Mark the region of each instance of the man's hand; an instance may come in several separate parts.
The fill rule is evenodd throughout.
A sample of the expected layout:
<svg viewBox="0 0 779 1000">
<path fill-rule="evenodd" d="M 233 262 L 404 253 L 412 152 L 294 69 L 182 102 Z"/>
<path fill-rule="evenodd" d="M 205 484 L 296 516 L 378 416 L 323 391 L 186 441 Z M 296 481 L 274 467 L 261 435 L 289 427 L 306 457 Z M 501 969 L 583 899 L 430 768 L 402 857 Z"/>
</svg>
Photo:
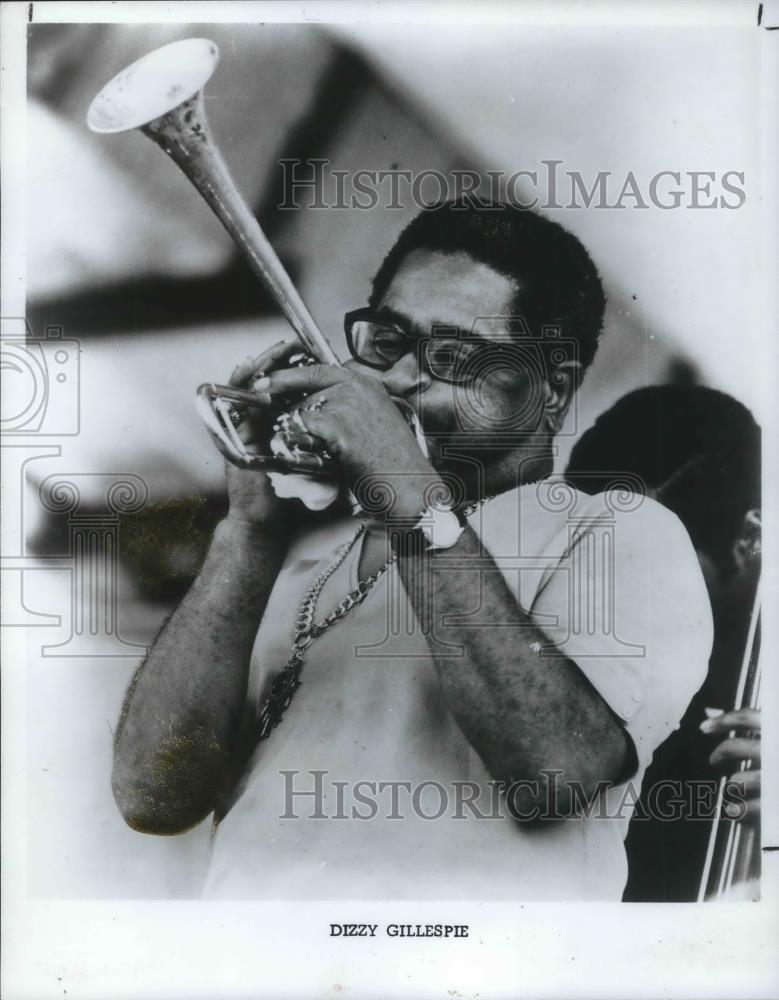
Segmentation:
<svg viewBox="0 0 779 1000">
<path fill-rule="evenodd" d="M 384 488 L 396 498 L 390 506 L 394 515 L 411 517 L 420 514 L 426 505 L 424 501 L 425 488 L 439 480 L 435 470 L 421 450 L 411 429 L 380 380 L 348 369 L 324 365 L 276 371 L 254 383 L 254 388 L 260 398 L 271 404 L 286 396 L 305 396 L 288 422 L 285 435 L 288 444 L 310 449 L 324 446 L 338 460 L 348 484 L 356 489 L 359 500 L 368 495 L 375 499 Z"/>
<path fill-rule="evenodd" d="M 271 523 L 277 525 L 289 517 L 291 507 L 276 496 L 266 472 L 262 470 L 242 469 L 226 461 L 226 480 L 230 504 L 228 516 L 230 520 L 256 526 Z M 288 360 L 291 355 L 302 350 L 299 341 L 281 341 L 253 359 L 248 358 L 234 369 L 228 384 L 239 389 L 251 390 L 258 375 L 264 375 Z M 273 412 L 267 404 L 260 408 L 248 407 L 242 421 L 236 428 L 237 434 L 251 454 L 267 452 L 269 440 L 272 434 Z"/>
<path fill-rule="evenodd" d="M 205 564 L 194 584 L 159 636 L 130 684 L 116 731 L 112 785 L 118 806 L 129 826 L 139 831 L 162 834 L 182 832 L 209 814 L 235 778 L 235 768 L 243 763 L 247 684 L 252 646 L 269 595 L 286 554 L 288 538 L 284 529 L 294 510 L 276 497 L 265 471 L 244 469 L 225 463 L 230 505 L 228 517 L 217 526 Z M 300 347 L 299 343 L 280 343 L 235 368 L 229 384 L 250 391 L 257 375 L 287 361 Z M 267 397 L 259 408 L 247 407 L 237 431 L 249 451 L 267 450 L 272 419 Z"/>
<path fill-rule="evenodd" d="M 754 822 L 759 818 L 760 810 L 761 719 L 759 710 L 746 708 L 717 715 L 706 719 L 700 726 L 701 731 L 722 739 L 709 757 L 710 764 L 728 775 L 728 782 L 743 784 L 746 810 L 741 819 Z M 744 770 L 737 770 L 738 764 L 749 759 L 753 766 Z M 738 811 L 738 806 L 732 806 L 734 810 Z"/>
</svg>

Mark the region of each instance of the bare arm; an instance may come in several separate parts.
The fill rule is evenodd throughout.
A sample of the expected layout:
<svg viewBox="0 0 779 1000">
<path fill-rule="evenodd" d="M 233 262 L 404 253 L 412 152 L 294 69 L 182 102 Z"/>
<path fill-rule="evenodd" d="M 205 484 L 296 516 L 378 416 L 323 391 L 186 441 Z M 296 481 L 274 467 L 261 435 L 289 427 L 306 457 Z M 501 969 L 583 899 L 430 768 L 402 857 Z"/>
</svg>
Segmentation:
<svg viewBox="0 0 779 1000">
<path fill-rule="evenodd" d="M 468 527 L 453 548 L 437 555 L 422 551 L 404 555 L 405 542 L 398 546 L 399 568 L 420 620 L 433 627 L 440 644 L 430 643 L 447 702 L 464 734 L 497 780 L 514 779 L 538 783 L 540 801 L 546 802 L 545 769 L 562 771 L 555 796 L 558 812 L 568 808 L 565 781 L 581 782 L 584 793 L 591 794 L 599 782 L 623 780 L 635 765 L 635 749 L 619 721 L 572 660 L 551 650 L 541 657 L 533 645 L 549 646 L 549 641 L 517 603 L 491 557 L 483 551 L 474 533 Z M 427 505 L 424 489 L 439 480 L 438 474 L 422 453 L 384 388 L 376 379 L 351 371 L 315 366 L 304 370 L 275 372 L 256 388 L 269 399 L 292 391 L 325 392 L 326 405 L 303 412 L 307 434 L 296 434 L 295 443 L 310 444 L 310 434 L 321 438 L 355 484 L 378 483 L 396 497 L 392 514 L 412 524 Z M 510 626 L 478 628 L 442 623 L 447 616 L 470 616 L 479 594 L 490 622 Z M 453 643 L 464 651 L 462 656 L 449 656 L 439 641 Z M 462 557 L 457 567 L 444 568 L 453 555 Z M 417 539 L 415 534 L 404 533 L 402 539 Z"/>
<path fill-rule="evenodd" d="M 517 603 L 491 556 L 482 549 L 475 533 L 468 526 L 454 548 L 430 553 L 421 545 L 398 545 L 398 566 L 419 618 L 426 629 L 446 701 L 459 726 L 496 780 L 523 782 L 516 805 L 525 815 L 551 801 L 560 815 L 570 815 L 571 799 L 568 782 L 578 782 L 587 796 L 592 794 L 599 782 L 623 780 L 635 765 L 634 750 L 621 724 L 573 661 L 549 647 L 549 640 Z M 481 627 L 449 622 L 470 615 L 479 604 L 484 610 Z"/>
<path fill-rule="evenodd" d="M 287 549 L 289 509 L 274 496 L 265 473 L 226 466 L 231 513 L 217 528 L 205 564 L 189 592 L 163 630 L 128 688 L 115 738 L 112 783 L 115 799 L 127 823 L 138 831 L 161 834 L 181 833 L 209 815 L 234 775 L 245 706 L 252 645 L 270 593 Z M 256 371 L 284 361 L 295 345 L 280 344 L 238 366 L 229 381 L 237 387 L 250 388 Z M 244 422 L 238 432 L 251 448 L 266 434 L 261 413 Z"/>
<path fill-rule="evenodd" d="M 128 825 L 144 833 L 172 834 L 184 831 L 209 815 L 230 778 L 245 703 L 251 648 L 269 594 L 287 547 L 282 533 L 228 518 L 218 526 L 202 572 L 160 635 L 128 688 L 116 734 L 112 786 L 117 803 Z"/>
</svg>

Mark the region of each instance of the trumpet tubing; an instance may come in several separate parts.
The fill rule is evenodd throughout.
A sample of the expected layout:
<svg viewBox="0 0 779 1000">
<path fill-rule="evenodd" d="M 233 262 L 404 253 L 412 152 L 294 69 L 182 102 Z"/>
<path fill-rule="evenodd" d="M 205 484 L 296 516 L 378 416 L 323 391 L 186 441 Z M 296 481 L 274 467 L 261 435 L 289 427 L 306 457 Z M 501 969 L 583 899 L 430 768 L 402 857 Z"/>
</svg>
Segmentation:
<svg viewBox="0 0 779 1000">
<path fill-rule="evenodd" d="M 87 113 L 87 125 L 97 133 L 114 133 L 137 129 L 149 138 L 172 159 L 205 200 L 234 241 L 252 271 L 268 289 L 311 357 L 324 364 L 341 365 L 338 357 L 318 327 L 251 210 L 247 207 L 211 134 L 204 105 L 203 88 L 218 63 L 218 48 L 209 39 L 186 39 L 152 51 L 115 76 L 94 99 Z M 198 387 L 196 407 L 217 448 L 235 465 L 289 471 L 291 465 L 271 451 L 264 455 L 250 454 L 242 445 L 233 425 L 234 406 L 250 407 L 251 395 L 209 382 Z M 330 457 L 296 450 L 292 464 L 295 470 L 318 475 L 333 475 L 336 470 Z"/>
<path fill-rule="evenodd" d="M 205 112 L 202 90 L 171 111 L 141 127 L 141 131 L 158 145 L 179 167 L 203 197 L 231 236 L 254 273 L 266 285 L 305 347 L 321 362 L 336 365 L 341 364 L 332 348 L 318 327 L 255 217 L 238 191 L 227 166 L 211 135 Z"/>
<path fill-rule="evenodd" d="M 216 44 L 207 39 L 195 38 L 175 42 L 152 51 L 116 75 L 96 96 L 87 113 L 87 125 L 95 132 L 109 134 L 139 129 L 171 158 L 206 201 L 230 235 L 253 272 L 268 289 L 309 354 L 319 363 L 340 366 L 340 361 L 313 318 L 256 219 L 242 197 L 211 134 L 205 111 L 203 88 L 215 69 L 219 56 Z M 249 455 L 234 430 L 232 405 L 251 406 L 250 398 L 226 387 L 207 383 L 198 388 L 197 408 L 218 449 L 233 463 L 246 468 L 265 467 L 286 471 L 299 471 L 322 476 L 338 476 L 335 464 L 329 455 L 295 450 L 287 461 L 275 454 Z M 426 454 L 426 441 L 413 409 L 402 400 L 395 400 Z"/>
<path fill-rule="evenodd" d="M 204 106 L 203 87 L 214 71 L 219 59 L 217 46 L 211 40 L 195 38 L 172 43 L 149 53 L 115 76 L 94 99 L 87 113 L 87 125 L 97 133 L 114 133 L 138 129 L 158 145 L 178 166 L 206 201 L 231 236 L 255 275 L 266 285 L 304 345 L 319 362 L 337 365 L 341 362 L 318 327 L 253 214 L 245 203 L 211 134 Z"/>
</svg>

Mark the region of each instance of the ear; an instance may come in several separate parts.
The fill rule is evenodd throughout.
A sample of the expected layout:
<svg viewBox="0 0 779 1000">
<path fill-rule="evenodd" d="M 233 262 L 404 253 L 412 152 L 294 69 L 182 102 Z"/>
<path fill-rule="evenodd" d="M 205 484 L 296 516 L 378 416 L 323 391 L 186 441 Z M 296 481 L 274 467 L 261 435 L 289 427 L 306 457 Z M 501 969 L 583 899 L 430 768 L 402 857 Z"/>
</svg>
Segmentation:
<svg viewBox="0 0 779 1000">
<path fill-rule="evenodd" d="M 740 571 L 751 559 L 761 556 L 761 511 L 757 508 L 752 508 L 745 515 L 738 536 L 733 547 L 733 556 Z"/>
<path fill-rule="evenodd" d="M 581 363 L 577 361 L 566 361 L 555 368 L 550 377 L 544 384 L 544 422 L 546 427 L 552 434 L 556 434 L 562 425 L 574 395 L 582 381 L 583 371 Z"/>
</svg>

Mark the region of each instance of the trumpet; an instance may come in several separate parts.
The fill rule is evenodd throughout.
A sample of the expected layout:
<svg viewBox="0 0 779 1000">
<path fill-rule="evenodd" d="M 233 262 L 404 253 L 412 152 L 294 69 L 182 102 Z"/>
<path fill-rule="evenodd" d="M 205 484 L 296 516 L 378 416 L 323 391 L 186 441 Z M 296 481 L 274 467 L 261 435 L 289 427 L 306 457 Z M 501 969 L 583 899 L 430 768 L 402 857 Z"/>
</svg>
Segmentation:
<svg viewBox="0 0 779 1000">
<path fill-rule="evenodd" d="M 204 38 L 191 38 L 171 43 L 152 51 L 121 71 L 102 88 L 88 108 L 87 125 L 95 133 L 110 134 L 138 129 L 153 141 L 174 161 L 205 200 L 231 236 L 245 260 L 276 301 L 305 350 L 298 363 L 317 362 L 341 367 L 341 362 L 313 318 L 256 219 L 244 201 L 211 134 L 204 107 L 203 88 L 217 67 L 219 55 L 215 42 Z M 267 454 L 249 453 L 234 428 L 246 409 L 259 406 L 253 393 L 216 383 L 205 383 L 197 388 L 197 409 L 215 445 L 229 461 L 240 467 L 299 473 L 336 480 L 339 472 L 326 450 L 274 449 L 272 439 Z M 406 401 L 393 397 L 415 434 L 420 447 L 427 454 L 426 442 L 416 414 Z"/>
</svg>

